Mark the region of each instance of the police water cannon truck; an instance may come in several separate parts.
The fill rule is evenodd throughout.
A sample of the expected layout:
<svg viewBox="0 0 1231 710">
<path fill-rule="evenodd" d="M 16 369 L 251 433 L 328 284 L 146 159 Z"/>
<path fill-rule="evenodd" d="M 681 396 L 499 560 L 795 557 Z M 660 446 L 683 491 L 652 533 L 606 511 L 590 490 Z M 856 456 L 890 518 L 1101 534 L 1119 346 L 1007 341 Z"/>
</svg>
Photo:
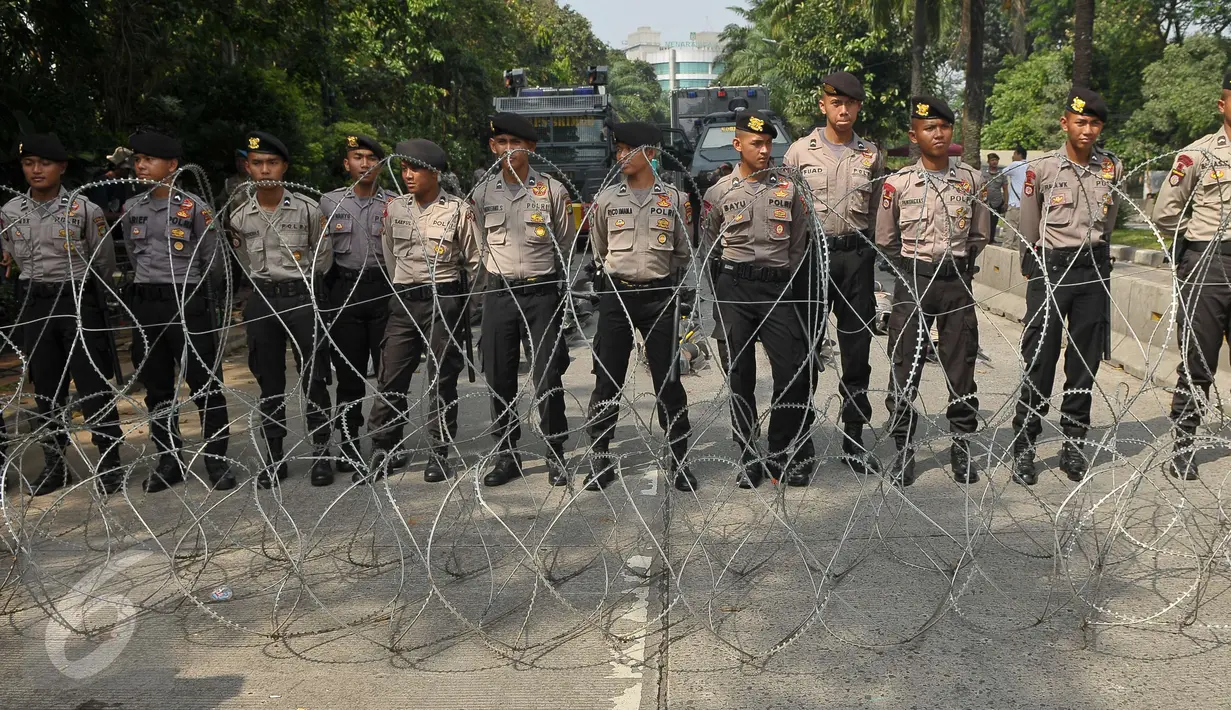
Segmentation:
<svg viewBox="0 0 1231 710">
<path fill-rule="evenodd" d="M 573 208 L 579 234 L 589 233 L 584 217 L 615 160 L 609 127 L 617 119 L 606 88 L 608 71 L 606 66 L 591 66 L 587 72 L 586 85 L 566 87 L 527 87 L 525 69 L 513 69 L 505 72 L 504 76 L 509 95 L 493 99 L 495 111 L 515 113 L 527 117 L 536 128 L 539 138 L 535 152 L 549 160 L 552 165 L 537 164 L 536 169 L 565 178 L 581 193 L 581 203 L 574 203 Z"/>
<path fill-rule="evenodd" d="M 734 168 L 739 163 L 739 155 L 732 146 L 738 112 L 748 110 L 756 110 L 766 114 L 779 133 L 772 143 L 772 155 L 775 165 L 779 165 L 791 143 L 791 138 L 784 121 L 770 109 L 770 93 L 764 86 L 715 86 L 673 89 L 670 98 L 671 126 L 682 130 L 694 149 L 689 171 L 701 194 L 719 178 L 719 168 L 726 164 Z"/>
</svg>

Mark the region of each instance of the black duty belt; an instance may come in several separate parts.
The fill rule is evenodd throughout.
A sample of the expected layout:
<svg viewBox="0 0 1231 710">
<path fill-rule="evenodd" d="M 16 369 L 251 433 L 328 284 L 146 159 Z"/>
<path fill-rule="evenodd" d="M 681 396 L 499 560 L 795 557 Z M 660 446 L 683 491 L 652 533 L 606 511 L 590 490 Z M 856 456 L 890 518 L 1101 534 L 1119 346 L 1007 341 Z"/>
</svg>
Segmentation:
<svg viewBox="0 0 1231 710">
<path fill-rule="evenodd" d="M 1211 247 L 1210 240 L 1206 240 L 1202 241 L 1183 238 L 1185 248 L 1195 251 L 1204 251 L 1208 248 L 1212 248 L 1213 251 L 1223 256 L 1231 256 L 1231 240 L 1219 240 L 1216 245 Z"/>
<path fill-rule="evenodd" d="M 909 258 L 905 258 L 902 269 L 905 275 L 925 279 L 953 279 L 967 273 L 969 265 L 967 258 L 954 256 L 945 258 L 939 263 Z"/>
<path fill-rule="evenodd" d="M 66 296 L 70 296 L 76 284 L 68 281 L 56 282 L 23 281 L 19 283 L 20 288 L 31 298 L 58 298 L 62 293 Z M 83 294 L 88 297 L 92 297 L 90 289 L 84 289 Z"/>
<path fill-rule="evenodd" d="M 532 296 L 559 293 L 561 284 L 558 272 L 545 275 L 518 279 L 511 279 L 500 277 L 504 286 L 517 296 Z"/>
<path fill-rule="evenodd" d="M 395 295 L 401 299 L 413 301 L 426 301 L 433 300 L 436 295 L 444 297 L 461 295 L 463 291 L 460 281 L 420 284 L 394 284 Z"/>
<path fill-rule="evenodd" d="M 344 281 L 366 283 L 387 281 L 384 270 L 379 267 L 371 267 L 359 270 L 347 268 L 335 265 L 336 273 L 339 279 Z"/>
<path fill-rule="evenodd" d="M 857 231 L 850 233 L 826 237 L 827 244 L 829 251 L 852 251 L 866 245 L 867 241 L 862 233 Z"/>
<path fill-rule="evenodd" d="M 272 297 L 289 297 L 310 296 L 312 292 L 311 285 L 304 280 L 282 281 L 253 280 L 254 287 L 262 294 Z"/>
<path fill-rule="evenodd" d="M 130 286 L 132 297 L 148 301 L 178 301 L 182 293 L 190 297 L 195 293 L 203 293 L 205 289 L 200 289 L 196 283 L 183 284 L 179 285 L 171 284 L 135 283 Z"/>
<path fill-rule="evenodd" d="M 1101 267 L 1109 263 L 1109 252 L 1108 245 L 1103 243 L 1093 245 L 1073 248 L 1053 248 L 1043 251 L 1048 270 L 1055 272 L 1060 272 L 1072 269 L 1091 268 Z"/>
<path fill-rule="evenodd" d="M 722 260 L 719 267 L 720 272 L 732 275 L 737 279 L 775 283 L 782 283 L 790 281 L 792 276 L 792 269 L 786 268 L 756 266 L 752 264 Z"/>
<path fill-rule="evenodd" d="M 628 290 L 637 291 L 675 288 L 674 278 L 668 277 L 646 281 L 638 281 L 628 280 L 608 274 L 608 279 L 611 284 L 613 289 L 623 291 Z"/>
</svg>

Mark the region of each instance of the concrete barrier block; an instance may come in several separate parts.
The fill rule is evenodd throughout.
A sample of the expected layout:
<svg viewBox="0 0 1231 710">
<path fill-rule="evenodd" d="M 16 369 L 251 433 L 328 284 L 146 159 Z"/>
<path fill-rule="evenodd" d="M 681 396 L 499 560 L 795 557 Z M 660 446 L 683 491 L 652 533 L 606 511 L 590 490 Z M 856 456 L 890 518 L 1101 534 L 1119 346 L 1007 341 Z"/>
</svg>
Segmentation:
<svg viewBox="0 0 1231 710">
<path fill-rule="evenodd" d="M 1133 253 L 1136 251 L 1134 247 L 1126 245 L 1113 245 L 1109 246 L 1110 257 L 1115 261 L 1122 262 L 1128 262 L 1132 260 Z"/>
<path fill-rule="evenodd" d="M 1135 263 L 1147 266 L 1158 267 L 1163 265 L 1165 260 L 1163 251 L 1157 250 L 1140 249 L 1133 252 L 1131 260 Z"/>
</svg>

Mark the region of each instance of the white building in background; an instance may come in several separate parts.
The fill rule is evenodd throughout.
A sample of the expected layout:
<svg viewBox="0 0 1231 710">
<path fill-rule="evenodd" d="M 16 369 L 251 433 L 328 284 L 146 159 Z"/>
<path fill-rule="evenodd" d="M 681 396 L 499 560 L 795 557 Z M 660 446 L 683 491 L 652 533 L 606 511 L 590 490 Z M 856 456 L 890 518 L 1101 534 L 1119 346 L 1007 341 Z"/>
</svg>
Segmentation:
<svg viewBox="0 0 1231 710">
<path fill-rule="evenodd" d="M 717 32 L 692 32 L 689 41 L 662 42 L 661 33 L 649 27 L 643 26 L 627 36 L 625 54 L 629 60 L 644 60 L 653 66 L 658 80 L 663 89 L 706 87 L 714 84 L 723 68 L 716 60 L 721 53 L 723 45 Z"/>
</svg>

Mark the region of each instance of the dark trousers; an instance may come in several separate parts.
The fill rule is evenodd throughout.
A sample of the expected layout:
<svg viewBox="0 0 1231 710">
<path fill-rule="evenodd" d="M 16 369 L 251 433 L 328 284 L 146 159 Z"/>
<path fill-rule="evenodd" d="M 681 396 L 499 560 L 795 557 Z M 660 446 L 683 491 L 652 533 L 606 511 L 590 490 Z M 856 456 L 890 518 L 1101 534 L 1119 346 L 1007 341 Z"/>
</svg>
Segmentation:
<svg viewBox="0 0 1231 710">
<path fill-rule="evenodd" d="M 1021 344 L 1025 373 L 1013 423 L 1014 431 L 1023 431 L 1030 441 L 1035 441 L 1042 430 L 1042 418 L 1048 414 L 1063 337 L 1068 337 L 1064 366 L 1065 379 L 1061 409 L 1061 427 L 1067 437 L 1083 438 L 1090 426 L 1093 383 L 1100 364 L 1107 326 L 1109 286 L 1096 267 L 1087 266 L 1052 272 L 1049 277 L 1035 276 L 1028 281 L 1026 297 L 1026 322 Z"/>
<path fill-rule="evenodd" d="M 687 437 L 690 433 L 686 393 L 678 378 L 670 377 L 679 350 L 675 323 L 675 302 L 672 288 L 608 291 L 601 294 L 598 306 L 598 336 L 594 343 L 596 384 L 589 403 L 589 433 L 593 441 L 606 444 L 613 439 L 619 415 L 619 400 L 626 378 L 633 346 L 633 328 L 641 333 L 645 341 L 645 351 L 655 392 L 659 423 L 673 442 Z"/>
<path fill-rule="evenodd" d="M 868 395 L 871 374 L 870 353 L 873 334 L 872 327 L 876 309 L 874 289 L 875 252 L 869 245 L 858 249 L 830 252 L 827 304 L 836 316 L 837 326 L 836 338 L 838 342 L 841 361 L 841 373 L 839 389 L 842 400 L 841 419 L 843 423 L 868 423 L 872 410 Z M 828 314 L 820 311 L 809 325 L 818 355 L 823 343 L 820 339 Z M 813 305 L 819 305 L 819 297 Z"/>
<path fill-rule="evenodd" d="M 404 300 L 395 294 L 389 302 L 388 324 L 381 344 L 381 357 L 378 375 L 379 396 L 372 406 L 368 427 L 377 446 L 386 449 L 395 449 L 402 438 L 403 427 L 409 419 L 407 396 L 414 372 L 426 354 L 427 358 L 428 396 L 432 402 L 429 430 L 433 448 L 443 447 L 452 442 L 458 427 L 458 378 L 464 366 L 462 350 L 463 329 L 471 326 L 463 321 L 465 296 L 442 296 L 435 300 Z"/>
<path fill-rule="evenodd" d="M 522 337 L 529 336 L 532 353 L 531 360 L 532 379 L 543 433 L 550 442 L 562 446 L 568 431 L 561 377 L 567 354 L 561 332 L 563 302 L 558 291 L 537 291 L 525 296 L 526 287 L 498 288 L 498 278 L 490 280 L 496 289 L 486 295 L 481 331 L 481 349 L 486 376 L 492 393 L 493 436 L 497 442 L 497 450 L 502 452 L 514 450 L 520 437 L 520 422 L 515 408 Z M 543 289 L 542 285 L 528 288 Z"/>
<path fill-rule="evenodd" d="M 151 436 L 160 452 L 176 451 L 183 446 L 178 424 L 179 416 L 177 370 L 182 367 L 184 379 L 189 385 L 192 400 L 197 408 L 207 455 L 224 457 L 228 447 L 229 419 L 217 354 L 218 337 L 204 288 L 187 287 L 187 300 L 181 309 L 180 300 L 186 295 L 175 286 L 154 286 L 148 294 L 135 287 L 131 307 L 137 326 L 134 333 L 132 356 L 138 379 L 146 389 L 145 403 L 150 415 Z M 153 291 L 165 291 L 157 295 L 151 295 Z"/>
<path fill-rule="evenodd" d="M 790 296 L 783 292 L 789 290 L 788 284 L 743 280 L 723 272 L 715 285 L 720 321 L 726 337 L 729 364 L 729 381 L 732 392 L 733 439 L 745 452 L 752 449 L 757 423 L 755 342 L 761 342 L 770 360 L 773 384 L 767 439 L 770 457 L 786 457 L 797 444 L 807 439 L 813 418 L 811 403 L 811 374 L 809 364 L 810 343 L 804 336 L 802 323 Z"/>
<path fill-rule="evenodd" d="M 111 342 L 105 328 L 101 306 L 89 289 L 82 293 L 79 307 L 72 292 L 77 286 L 66 284 L 58 295 L 29 297 L 18 319 L 26 323 L 21 328 L 21 342 L 37 400 L 36 430 L 39 437 L 50 439 L 61 450 L 68 444 L 66 426 L 73 416 L 66 409 L 68 378 L 74 382 L 85 421 L 92 431 L 92 442 L 102 453 L 122 438 L 112 389 L 107 380 L 112 374 Z"/>
<path fill-rule="evenodd" d="M 324 345 L 320 322 L 309 296 L 276 296 L 255 292 L 248 298 L 244 311 L 249 366 L 259 386 L 262 429 L 266 440 L 283 439 L 287 434 L 285 406 L 286 382 L 286 348 L 290 343 L 305 400 L 305 416 L 309 436 L 314 443 L 323 444 L 329 442 L 328 413 L 330 409 L 328 349 Z"/>
<path fill-rule="evenodd" d="M 1203 255 L 1204 244 L 1191 242 L 1181 256 L 1177 269 L 1177 277 L 1180 284 L 1178 320 L 1178 336 L 1181 360 L 1177 370 L 1178 378 L 1172 399 L 1170 418 L 1180 428 L 1191 433 L 1200 424 L 1202 407 L 1207 406 L 1210 388 L 1217 369 L 1223 339 L 1231 336 L 1231 257 L 1216 253 Z"/>
<path fill-rule="evenodd" d="M 330 305 L 334 310 L 327 317 L 331 345 L 330 352 L 337 377 L 335 425 L 339 432 L 341 440 L 356 439 L 364 420 L 362 409 L 369 361 L 382 362 L 381 349 L 389 316 L 391 286 L 382 274 L 380 279 L 367 281 L 339 278 L 333 281 L 330 291 Z"/>
<path fill-rule="evenodd" d="M 909 268 L 897 282 L 888 328 L 888 352 L 892 365 L 886 404 L 889 414 L 889 431 L 896 440 L 908 441 L 913 437 L 920 416 L 913 404 L 918 395 L 918 388 L 926 358 L 932 322 L 936 323 L 938 330 L 937 356 L 946 376 L 949 393 L 947 415 L 952 433 L 969 434 L 977 429 L 978 403 L 974 373 L 978 350 L 978 327 L 973 297 L 963 277 L 931 278 L 910 274 Z"/>
<path fill-rule="evenodd" d="M 1004 206 L 999 206 L 993 207 L 989 205 L 990 221 L 989 234 L 988 243 L 995 243 L 995 239 L 998 223 L 1000 219 L 999 213 L 1004 210 Z"/>
</svg>

